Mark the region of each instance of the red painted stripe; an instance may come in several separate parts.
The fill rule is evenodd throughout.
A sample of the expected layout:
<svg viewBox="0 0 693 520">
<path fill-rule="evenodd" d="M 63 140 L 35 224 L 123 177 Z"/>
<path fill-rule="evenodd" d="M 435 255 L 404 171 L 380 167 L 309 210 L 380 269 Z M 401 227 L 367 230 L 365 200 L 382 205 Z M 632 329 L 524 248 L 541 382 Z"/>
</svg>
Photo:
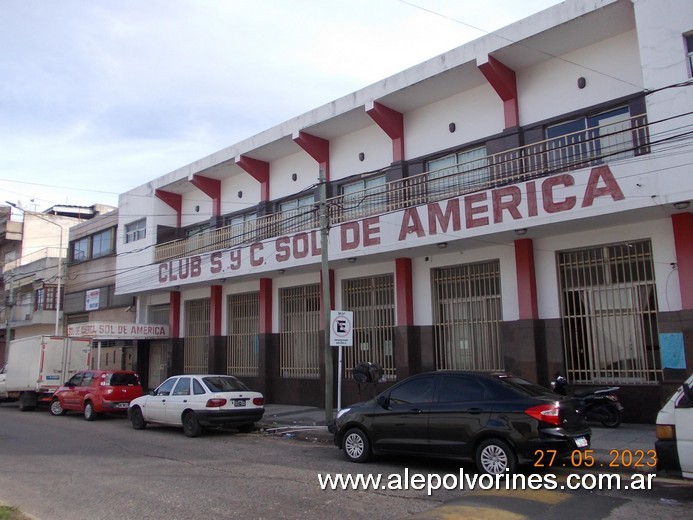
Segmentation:
<svg viewBox="0 0 693 520">
<path fill-rule="evenodd" d="M 672 214 L 672 221 L 675 247 L 681 297 L 682 310 L 693 310 L 693 214 L 687 212 Z"/>
<path fill-rule="evenodd" d="M 533 240 L 526 238 L 515 240 L 515 255 L 517 280 L 519 315 L 519 319 L 538 319 L 538 309 L 537 298 L 536 277 L 533 250 Z"/>
</svg>

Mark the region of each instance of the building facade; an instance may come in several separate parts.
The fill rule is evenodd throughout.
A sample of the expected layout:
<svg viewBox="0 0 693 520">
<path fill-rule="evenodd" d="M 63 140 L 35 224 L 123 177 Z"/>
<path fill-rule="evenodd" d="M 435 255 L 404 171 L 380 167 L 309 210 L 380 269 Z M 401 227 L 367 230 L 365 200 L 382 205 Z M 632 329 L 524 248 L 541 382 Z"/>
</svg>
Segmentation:
<svg viewBox="0 0 693 520">
<path fill-rule="evenodd" d="M 653 421 L 662 400 L 693 367 L 693 184 L 692 109 L 693 4 L 682 0 L 570 0 L 309 112 L 120 195 L 117 233 L 116 294 L 137 297 L 140 323 L 169 323 L 170 339 L 139 343 L 133 365 L 153 383 L 173 373 L 216 372 L 236 374 L 267 395 L 268 401 L 322 406 L 338 394 L 331 383 L 342 370 L 344 404 L 365 397 L 350 377 L 354 365 L 366 361 L 381 363 L 388 384 L 418 372 L 439 369 L 508 370 L 545 385 L 559 371 L 575 386 L 620 384 L 628 419 Z M 325 345 L 325 307 L 353 311 L 353 346 L 345 348 L 342 368 Z"/>
<path fill-rule="evenodd" d="M 42 212 L 23 209 L 16 205 L 0 206 L 0 293 L 2 297 L 0 304 L 0 363 L 5 361 L 5 346 L 8 341 L 38 335 L 63 335 L 63 297 L 67 266 L 65 261 L 69 230 L 73 226 L 114 208 L 104 205 L 96 204 L 91 206 L 54 206 Z"/>
</svg>

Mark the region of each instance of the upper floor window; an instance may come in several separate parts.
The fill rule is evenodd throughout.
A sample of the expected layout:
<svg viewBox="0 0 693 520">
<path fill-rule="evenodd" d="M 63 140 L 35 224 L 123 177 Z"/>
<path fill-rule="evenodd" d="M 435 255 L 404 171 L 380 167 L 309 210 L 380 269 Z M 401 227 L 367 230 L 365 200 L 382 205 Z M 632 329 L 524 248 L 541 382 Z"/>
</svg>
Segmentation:
<svg viewBox="0 0 693 520">
<path fill-rule="evenodd" d="M 687 58 L 689 69 L 689 76 L 693 76 L 693 33 L 692 33 L 685 36 L 687 53 Z"/>
<path fill-rule="evenodd" d="M 257 225 L 257 215 L 254 213 L 243 213 L 226 217 L 224 220 L 224 227 L 230 227 L 230 232 L 231 244 L 234 245 L 240 244 L 254 239 Z"/>
<path fill-rule="evenodd" d="M 113 253 L 114 251 L 114 228 L 109 228 L 111 229 L 104 230 L 91 236 L 92 243 L 91 244 L 91 258 L 95 258 Z"/>
<path fill-rule="evenodd" d="M 386 186 L 386 176 L 383 174 L 374 176 L 346 184 L 342 188 L 343 201 L 342 208 L 346 220 L 347 220 L 386 211 L 387 207 Z"/>
<path fill-rule="evenodd" d="M 303 197 L 287 201 L 280 204 L 280 229 L 282 233 L 287 233 L 305 230 L 317 227 L 318 220 L 317 215 L 317 211 L 315 211 L 315 201 L 313 195 Z"/>
<path fill-rule="evenodd" d="M 633 150 L 634 146 L 629 108 L 625 106 L 590 116 L 567 121 L 546 128 L 546 151 L 549 168 L 553 170 L 558 169 L 583 167 L 591 164 L 611 161 L 617 159 L 633 156 Z"/>
<path fill-rule="evenodd" d="M 137 221 L 125 225 L 125 243 L 128 243 L 143 239 L 146 237 L 146 217 Z"/>
<path fill-rule="evenodd" d="M 485 147 L 477 147 L 452 154 L 426 162 L 429 195 L 437 195 L 441 198 L 447 196 L 453 196 L 464 192 L 482 189 L 489 187 L 490 175 Z"/>
<path fill-rule="evenodd" d="M 57 286 L 44 286 L 37 289 L 36 288 L 34 300 L 34 310 L 38 311 L 43 310 L 56 310 L 57 294 Z"/>
<path fill-rule="evenodd" d="M 110 228 L 71 242 L 70 247 L 70 260 L 74 262 L 78 262 L 111 254 L 115 251 L 114 242 L 115 232 L 115 228 Z"/>
</svg>

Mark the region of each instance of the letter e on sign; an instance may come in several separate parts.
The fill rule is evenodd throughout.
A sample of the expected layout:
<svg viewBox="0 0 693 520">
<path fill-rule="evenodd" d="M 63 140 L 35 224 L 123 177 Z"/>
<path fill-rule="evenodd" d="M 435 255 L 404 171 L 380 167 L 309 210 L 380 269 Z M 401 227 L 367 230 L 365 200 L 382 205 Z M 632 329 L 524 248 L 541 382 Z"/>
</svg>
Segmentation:
<svg viewBox="0 0 693 520">
<path fill-rule="evenodd" d="M 349 311 L 331 311 L 330 346 L 353 346 L 353 312 Z"/>
</svg>

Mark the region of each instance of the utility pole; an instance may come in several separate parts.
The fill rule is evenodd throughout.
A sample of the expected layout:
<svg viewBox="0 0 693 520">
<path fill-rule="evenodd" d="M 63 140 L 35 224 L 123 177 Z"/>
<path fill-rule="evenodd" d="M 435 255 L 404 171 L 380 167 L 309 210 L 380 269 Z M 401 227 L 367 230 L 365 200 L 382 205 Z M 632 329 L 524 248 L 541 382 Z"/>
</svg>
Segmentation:
<svg viewBox="0 0 693 520">
<path fill-rule="evenodd" d="M 325 380 L 325 419 L 328 424 L 333 420 L 333 363 L 332 348 L 330 344 L 331 300 L 331 285 L 329 271 L 328 246 L 329 228 L 329 218 L 327 210 L 327 184 L 325 170 L 322 165 L 319 170 L 319 195 L 320 217 L 321 239 L 321 259 L 322 293 L 324 324 L 324 336 Z"/>
</svg>

